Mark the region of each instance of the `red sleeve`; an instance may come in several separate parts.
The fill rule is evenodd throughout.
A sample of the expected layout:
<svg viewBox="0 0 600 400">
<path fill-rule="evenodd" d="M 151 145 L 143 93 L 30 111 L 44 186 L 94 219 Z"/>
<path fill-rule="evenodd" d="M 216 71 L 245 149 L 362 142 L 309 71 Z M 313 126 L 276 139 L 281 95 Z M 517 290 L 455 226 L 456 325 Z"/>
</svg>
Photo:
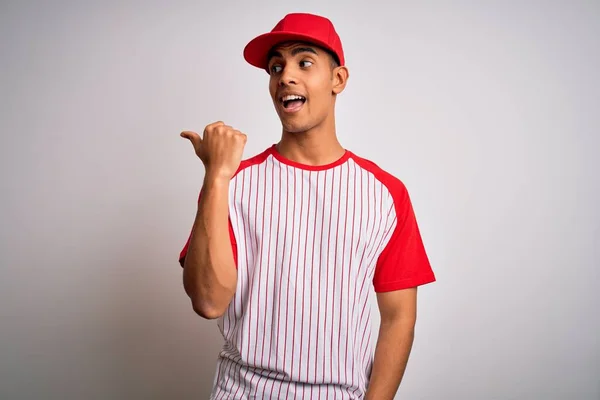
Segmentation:
<svg viewBox="0 0 600 400">
<path fill-rule="evenodd" d="M 393 199 L 395 212 L 390 217 L 396 219 L 396 225 L 388 242 L 378 259 L 373 280 L 374 287 L 376 292 L 384 292 L 408 288 L 434 282 L 436 279 L 426 253 L 408 191 L 402 182 L 394 178 L 389 180 L 386 185 L 390 191 Z"/>
<path fill-rule="evenodd" d="M 234 262 L 237 268 L 237 245 L 233 228 L 230 217 L 229 219 L 229 229 L 230 239 L 232 247 L 233 252 Z M 184 266 L 184 262 L 189 246 L 192 234 L 191 231 L 183 248 L 180 252 L 179 257 L 179 262 L 182 268 Z M 202 194 L 202 190 L 201 189 L 198 199 L 198 203 Z"/>
</svg>

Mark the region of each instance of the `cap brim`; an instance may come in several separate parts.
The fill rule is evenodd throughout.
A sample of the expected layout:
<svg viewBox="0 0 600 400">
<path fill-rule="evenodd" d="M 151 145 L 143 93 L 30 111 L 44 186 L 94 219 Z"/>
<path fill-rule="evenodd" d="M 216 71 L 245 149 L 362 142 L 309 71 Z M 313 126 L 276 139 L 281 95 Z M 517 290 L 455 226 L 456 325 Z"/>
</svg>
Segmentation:
<svg viewBox="0 0 600 400">
<path fill-rule="evenodd" d="M 286 32 L 269 32 L 259 36 L 250 41 L 246 46 L 243 53 L 245 60 L 250 64 L 258 68 L 263 69 L 268 72 L 268 54 L 271 49 L 278 44 L 288 41 L 298 41 L 311 43 L 324 48 L 333 52 L 334 50 L 324 42 L 315 39 L 309 35 Z"/>
</svg>

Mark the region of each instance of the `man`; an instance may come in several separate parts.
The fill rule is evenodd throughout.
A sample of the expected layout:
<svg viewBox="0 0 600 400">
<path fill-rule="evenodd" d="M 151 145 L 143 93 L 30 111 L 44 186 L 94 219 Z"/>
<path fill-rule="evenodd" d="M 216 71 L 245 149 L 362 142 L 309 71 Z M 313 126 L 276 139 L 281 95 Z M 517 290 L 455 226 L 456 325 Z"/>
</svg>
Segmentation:
<svg viewBox="0 0 600 400">
<path fill-rule="evenodd" d="M 341 147 L 335 133 L 335 98 L 344 90 L 349 77 L 340 40 L 330 20 L 316 15 L 298 13 L 285 16 L 271 32 L 258 36 L 247 44 L 243 55 L 250 64 L 269 72 L 269 91 L 282 125 L 281 140 L 257 156 L 241 161 L 246 135 L 220 121 L 207 125 L 202 136 L 186 130 L 180 135 L 190 140 L 205 166 L 205 177 L 199 196 L 197 213 L 190 236 L 180 255 L 185 289 L 196 312 L 204 318 L 216 319 L 226 342 L 219 356 L 211 399 L 392 399 L 402 378 L 413 341 L 416 316 L 417 286 L 435 281 L 419 231 L 407 190 L 401 181 L 370 162 Z M 373 284 L 382 318 L 374 355 L 370 335 L 369 281 Z"/>
</svg>

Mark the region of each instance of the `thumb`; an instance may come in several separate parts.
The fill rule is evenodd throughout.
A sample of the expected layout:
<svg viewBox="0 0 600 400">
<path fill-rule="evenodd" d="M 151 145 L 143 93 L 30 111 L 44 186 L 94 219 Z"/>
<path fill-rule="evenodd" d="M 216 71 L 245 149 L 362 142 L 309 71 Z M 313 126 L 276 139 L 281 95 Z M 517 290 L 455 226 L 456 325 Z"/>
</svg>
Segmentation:
<svg viewBox="0 0 600 400">
<path fill-rule="evenodd" d="M 199 134 L 195 132 L 191 131 L 185 131 L 181 132 L 180 136 L 189 140 L 193 143 L 194 148 L 198 148 L 201 144 L 202 140 Z"/>
</svg>

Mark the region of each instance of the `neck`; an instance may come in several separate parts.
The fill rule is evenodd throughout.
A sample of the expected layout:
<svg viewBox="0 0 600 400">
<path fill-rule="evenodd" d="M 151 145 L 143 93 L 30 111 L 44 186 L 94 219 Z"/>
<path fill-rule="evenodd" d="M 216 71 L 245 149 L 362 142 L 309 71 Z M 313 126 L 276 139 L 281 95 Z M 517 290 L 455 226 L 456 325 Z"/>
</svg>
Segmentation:
<svg viewBox="0 0 600 400">
<path fill-rule="evenodd" d="M 330 121 L 326 120 L 321 124 L 307 131 L 291 133 L 283 130 L 281 139 L 276 148 L 280 155 L 288 159 L 302 164 L 315 166 L 328 164 L 336 161 L 344 155 L 345 150 L 339 142 L 337 138 L 335 126 L 335 121 L 331 117 Z"/>
</svg>

